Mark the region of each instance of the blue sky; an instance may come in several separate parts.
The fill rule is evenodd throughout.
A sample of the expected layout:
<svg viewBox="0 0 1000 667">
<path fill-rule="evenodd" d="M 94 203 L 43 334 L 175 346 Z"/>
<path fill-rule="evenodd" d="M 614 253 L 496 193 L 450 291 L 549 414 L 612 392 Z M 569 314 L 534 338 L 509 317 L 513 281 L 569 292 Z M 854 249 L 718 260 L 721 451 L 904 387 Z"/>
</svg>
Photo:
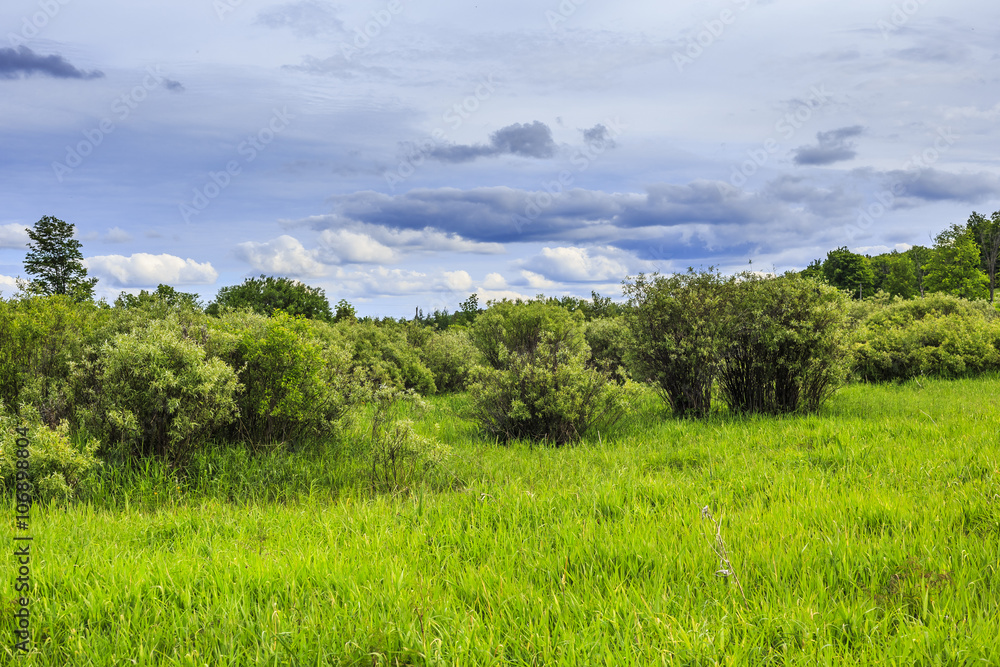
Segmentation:
<svg viewBox="0 0 1000 667">
<path fill-rule="evenodd" d="M 100 297 L 166 284 L 210 298 L 222 287 L 261 273 L 288 276 L 324 288 L 332 303 L 346 297 L 363 314 L 410 316 L 415 309 L 456 308 L 471 292 L 490 298 L 599 293 L 618 297 L 625 276 L 713 265 L 725 271 L 799 269 L 839 245 L 870 254 L 932 243 L 932 235 L 972 213 L 1000 210 L 1000 6 L 994 2 L 725 0 L 702 2 L 511 1 L 470 3 L 388 0 L 355 2 L 235 0 L 112 2 L 104 0 L 5 0 L 0 11 L 0 290 L 9 297 L 23 271 L 27 227 L 46 214 L 74 223 Z"/>
</svg>

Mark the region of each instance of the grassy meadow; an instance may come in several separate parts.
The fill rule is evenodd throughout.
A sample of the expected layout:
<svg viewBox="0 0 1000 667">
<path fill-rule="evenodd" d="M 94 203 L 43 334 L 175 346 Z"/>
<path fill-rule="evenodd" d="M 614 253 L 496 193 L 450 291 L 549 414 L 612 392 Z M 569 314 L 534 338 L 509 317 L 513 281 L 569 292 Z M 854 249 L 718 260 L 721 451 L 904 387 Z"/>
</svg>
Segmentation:
<svg viewBox="0 0 1000 667">
<path fill-rule="evenodd" d="M 12 651 L 15 564 L 10 545 L 1 561 L 0 665 L 760 665 L 777 664 L 996 665 L 1000 659 L 1000 377 L 846 386 L 815 416 L 733 418 L 722 414 L 703 421 L 675 420 L 651 392 L 615 430 L 564 448 L 486 442 L 457 414 L 466 396 L 435 397 L 416 419 L 416 430 L 451 447 L 444 468 L 403 493 L 371 495 L 352 468 L 350 446 L 333 442 L 322 452 L 229 452 L 200 459 L 184 479 L 156 466 L 132 472 L 108 471 L 88 501 L 32 509 L 32 654 L 15 656 Z M 9 498 L 2 509 L 14 535 L 14 506 Z M 730 560 L 720 564 L 716 525 Z"/>
</svg>

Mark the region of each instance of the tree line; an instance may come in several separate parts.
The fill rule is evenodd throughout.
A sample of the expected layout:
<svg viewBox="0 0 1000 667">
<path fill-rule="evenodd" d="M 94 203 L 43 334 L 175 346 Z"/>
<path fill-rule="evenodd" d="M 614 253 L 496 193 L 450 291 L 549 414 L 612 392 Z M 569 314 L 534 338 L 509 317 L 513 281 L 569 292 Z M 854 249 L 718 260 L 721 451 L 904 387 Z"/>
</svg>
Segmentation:
<svg viewBox="0 0 1000 667">
<path fill-rule="evenodd" d="M 916 245 L 901 253 L 897 251 L 873 256 L 855 253 L 844 247 L 830 251 L 825 259 L 814 260 L 802 273 L 849 292 L 856 298 L 870 297 L 880 291 L 907 299 L 934 293 L 943 293 L 970 300 L 985 299 L 994 302 L 1000 253 L 1000 210 L 988 217 L 973 211 L 965 224 L 953 224 L 936 236 L 932 247 Z"/>
</svg>

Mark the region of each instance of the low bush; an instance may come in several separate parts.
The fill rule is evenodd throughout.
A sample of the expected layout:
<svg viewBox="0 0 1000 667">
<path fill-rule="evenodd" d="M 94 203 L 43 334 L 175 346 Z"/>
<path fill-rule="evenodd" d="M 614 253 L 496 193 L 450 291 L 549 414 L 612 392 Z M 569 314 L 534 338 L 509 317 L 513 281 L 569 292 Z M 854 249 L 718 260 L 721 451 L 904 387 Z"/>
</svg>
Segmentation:
<svg viewBox="0 0 1000 667">
<path fill-rule="evenodd" d="M 450 455 L 450 450 L 437 440 L 417 434 L 414 430 L 412 420 L 402 417 L 406 407 L 420 409 L 423 405 L 419 397 L 411 391 L 402 390 L 385 385 L 372 389 L 367 398 L 372 408 L 371 422 L 366 439 L 367 466 L 370 489 L 373 493 L 404 491 L 425 480 L 429 474 L 444 472 Z"/>
<path fill-rule="evenodd" d="M 861 322 L 851 337 L 854 377 L 864 381 L 903 380 L 921 375 L 953 378 L 1000 369 L 1000 317 L 992 306 L 985 301 L 971 302 L 950 295 L 933 294 L 925 297 L 911 300 L 898 299 L 872 312 Z"/>
<path fill-rule="evenodd" d="M 34 501 L 69 500 L 85 494 L 88 479 L 103 465 L 95 455 L 100 443 L 92 438 L 77 438 L 77 443 L 70 437 L 68 421 L 63 421 L 53 428 L 46 426 L 38 412 L 32 406 L 22 406 L 20 417 L 11 416 L 0 404 L 0 484 L 6 490 L 13 490 L 19 482 L 26 482 L 32 485 L 31 495 Z M 27 449 L 30 454 L 26 468 L 19 467 L 17 453 L 17 440 L 20 436 L 15 430 L 20 427 L 27 427 L 29 444 Z M 18 473 L 23 471 L 25 475 L 20 479 Z"/>
<path fill-rule="evenodd" d="M 221 315 L 207 344 L 210 352 L 236 370 L 241 385 L 235 397 L 239 417 L 226 437 L 247 439 L 253 442 L 295 441 L 332 432 L 355 400 L 360 384 L 350 369 L 350 352 L 330 331 L 327 324 L 277 311 L 270 317 L 248 311 L 229 311 Z"/>
<path fill-rule="evenodd" d="M 192 450 L 205 442 L 216 428 L 232 420 L 237 414 L 235 396 L 237 385 L 236 372 L 222 360 L 208 357 L 205 350 L 208 334 L 206 329 L 189 329 L 172 316 L 162 320 L 152 320 L 128 333 L 118 334 L 101 346 L 93 362 L 76 365 L 72 380 L 74 400 L 81 427 L 100 437 L 110 449 L 120 456 L 158 456 L 173 462 L 182 462 Z"/>
<path fill-rule="evenodd" d="M 471 329 L 471 337 L 486 363 L 473 369 L 470 390 L 472 401 L 471 415 L 488 435 L 506 440 L 524 438 L 563 444 L 579 439 L 592 427 L 608 428 L 626 413 L 631 386 L 619 387 L 605 374 L 587 365 L 590 354 L 583 331 L 583 313 L 570 313 L 559 306 L 539 302 L 515 303 L 503 300 L 478 316 Z"/>
</svg>

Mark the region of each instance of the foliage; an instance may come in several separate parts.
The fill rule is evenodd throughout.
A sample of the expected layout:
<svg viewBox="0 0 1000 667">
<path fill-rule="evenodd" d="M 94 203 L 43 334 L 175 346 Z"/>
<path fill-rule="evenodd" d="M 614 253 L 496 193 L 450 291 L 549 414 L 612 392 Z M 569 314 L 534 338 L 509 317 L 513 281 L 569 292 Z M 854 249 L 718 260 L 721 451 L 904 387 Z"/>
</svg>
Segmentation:
<svg viewBox="0 0 1000 667">
<path fill-rule="evenodd" d="M 495 304 L 477 318 L 471 330 L 471 338 L 486 363 L 473 369 L 470 392 L 473 404 L 470 412 L 484 433 L 506 440 L 525 438 L 563 444 L 579 439 L 591 428 L 608 429 L 625 414 L 631 386 L 619 387 L 610 381 L 607 375 L 587 366 L 589 351 L 582 328 L 582 313 L 571 313 L 560 307 L 536 301 L 515 303 L 506 300 Z"/>
<path fill-rule="evenodd" d="M 87 279 L 87 271 L 82 262 L 83 258 L 80 248 L 82 244 L 74 238 L 74 225 L 51 216 L 44 216 L 30 229 L 26 230 L 31 241 L 24 263 L 25 272 L 36 277 L 31 281 L 29 289 L 32 293 L 44 295 L 68 295 L 76 301 L 87 301 L 92 299 L 97 278 Z"/>
<path fill-rule="evenodd" d="M 0 300 L 0 401 L 12 407 L 25 402 L 37 405 L 49 426 L 55 426 L 61 419 L 71 417 L 71 411 L 64 402 L 63 389 L 73 363 L 82 358 L 89 343 L 104 330 L 107 313 L 88 302 L 75 303 L 69 295 L 28 296 L 8 301 Z"/>
<path fill-rule="evenodd" d="M 631 283 L 626 282 L 623 289 L 628 298 L 629 310 L 624 318 L 634 342 L 631 355 L 636 378 L 651 383 L 678 416 L 702 417 L 710 413 L 713 384 L 717 375 L 730 325 L 724 318 L 727 280 L 712 271 L 696 272 L 690 268 L 687 273 L 667 276 L 653 275 L 650 279 L 641 274 Z"/>
<path fill-rule="evenodd" d="M 905 255 L 895 252 L 882 256 L 881 266 L 885 274 L 878 287 L 891 296 L 898 296 L 905 299 L 914 298 L 918 295 L 917 277 L 913 261 Z"/>
<path fill-rule="evenodd" d="M 824 277 L 829 284 L 848 292 L 855 298 L 862 298 L 873 293 L 875 278 L 870 261 L 867 257 L 851 252 L 847 247 L 842 247 L 829 252 L 823 266 Z"/>
<path fill-rule="evenodd" d="M 294 279 L 261 275 L 259 278 L 249 278 L 239 285 L 223 287 L 218 292 L 215 301 L 205 309 L 210 315 L 217 316 L 224 310 L 250 309 L 259 314 L 269 316 L 277 309 L 294 316 L 302 316 L 310 319 L 333 320 L 333 315 L 323 289 L 316 287 L 310 287 Z"/>
<path fill-rule="evenodd" d="M 472 343 L 466 330 L 460 327 L 453 327 L 445 331 L 433 332 L 419 349 L 423 363 L 432 372 L 435 387 L 438 392 L 464 391 L 468 387 L 470 372 L 478 360 L 478 351 Z"/>
<path fill-rule="evenodd" d="M 726 338 L 720 373 L 720 390 L 730 409 L 738 413 L 780 413 L 816 411 L 843 382 L 847 370 L 847 347 L 845 337 L 847 323 L 845 295 L 837 289 L 794 274 L 773 278 L 763 278 L 751 273 L 745 273 L 726 288 Z"/>
<path fill-rule="evenodd" d="M 183 463 L 195 449 L 204 444 L 216 428 L 232 420 L 237 415 L 234 397 L 237 389 L 236 373 L 220 359 L 207 357 L 205 347 L 208 341 L 208 332 L 206 328 L 191 329 L 181 324 L 175 316 L 160 320 L 150 320 L 146 326 L 115 336 L 100 347 L 96 360 L 91 364 L 81 364 L 75 371 L 75 385 L 87 389 L 77 390 L 78 412 L 82 426 L 99 437 L 120 456 L 157 456 L 172 462 Z"/>
<path fill-rule="evenodd" d="M 343 298 L 337 302 L 333 320 L 337 322 L 344 321 L 353 321 L 357 319 L 356 315 L 356 311 L 352 304 L 351 304 Z"/>
<path fill-rule="evenodd" d="M 969 302 L 953 296 L 938 293 L 910 301 L 897 300 L 869 314 L 852 335 L 853 373 L 859 379 L 867 381 L 900 380 L 918 376 L 958 377 L 1000 368 L 1000 316 L 984 302 Z"/>
<path fill-rule="evenodd" d="M 70 437 L 68 421 L 62 421 L 52 428 L 45 425 L 37 411 L 30 406 L 23 406 L 19 418 L 7 413 L 0 403 L 0 486 L 7 490 L 13 490 L 18 482 L 29 482 L 34 488 L 32 494 L 34 501 L 69 500 L 78 496 L 80 491 L 86 488 L 89 476 L 96 472 L 102 464 L 95 455 L 100 443 L 95 440 L 81 437 L 75 441 Z M 26 479 L 18 479 L 17 440 L 19 436 L 16 428 L 28 428 L 29 454 Z"/>
<path fill-rule="evenodd" d="M 432 394 L 436 391 L 434 375 L 421 358 L 421 352 L 409 342 L 408 336 L 430 335 L 430 331 L 420 325 L 404 325 L 390 320 L 381 324 L 365 320 L 339 322 L 333 328 L 334 334 L 350 352 L 350 365 L 361 373 L 374 385 L 387 384 L 406 389 L 412 389 L 424 395 Z"/>
<path fill-rule="evenodd" d="M 633 346 L 630 330 L 623 315 L 615 317 L 603 317 L 587 321 L 585 325 L 585 338 L 590 349 L 590 358 L 587 365 L 615 378 L 622 384 L 628 376 L 628 355 Z"/>
<path fill-rule="evenodd" d="M 122 291 L 113 304 L 118 308 L 155 308 L 159 306 L 164 306 L 169 309 L 178 309 L 185 308 L 193 310 L 201 310 L 201 303 L 197 294 L 180 292 L 171 286 L 164 284 L 159 284 L 155 291 L 140 290 L 139 294 L 135 295 Z"/>
<path fill-rule="evenodd" d="M 979 247 L 981 264 L 981 268 L 988 277 L 989 285 L 989 302 L 994 303 L 998 265 L 1000 261 L 1000 211 L 995 211 L 990 218 L 976 212 L 972 213 L 967 223 L 967 228 Z"/>
<path fill-rule="evenodd" d="M 941 292 L 971 300 L 985 298 L 988 294 L 989 279 L 980 267 L 980 251 L 973 236 L 967 227 L 960 225 L 953 225 L 936 237 L 934 250 L 925 268 L 927 273 L 925 280 L 927 292 Z"/>
<path fill-rule="evenodd" d="M 329 333 L 329 325 L 277 310 L 271 318 L 250 311 L 225 312 L 213 328 L 216 333 L 208 343 L 211 353 L 224 361 L 238 373 L 240 388 L 235 398 L 239 411 L 234 433 L 229 435 L 260 443 L 290 440 L 331 433 L 354 401 L 360 384 L 349 370 L 349 350 Z"/>
</svg>

